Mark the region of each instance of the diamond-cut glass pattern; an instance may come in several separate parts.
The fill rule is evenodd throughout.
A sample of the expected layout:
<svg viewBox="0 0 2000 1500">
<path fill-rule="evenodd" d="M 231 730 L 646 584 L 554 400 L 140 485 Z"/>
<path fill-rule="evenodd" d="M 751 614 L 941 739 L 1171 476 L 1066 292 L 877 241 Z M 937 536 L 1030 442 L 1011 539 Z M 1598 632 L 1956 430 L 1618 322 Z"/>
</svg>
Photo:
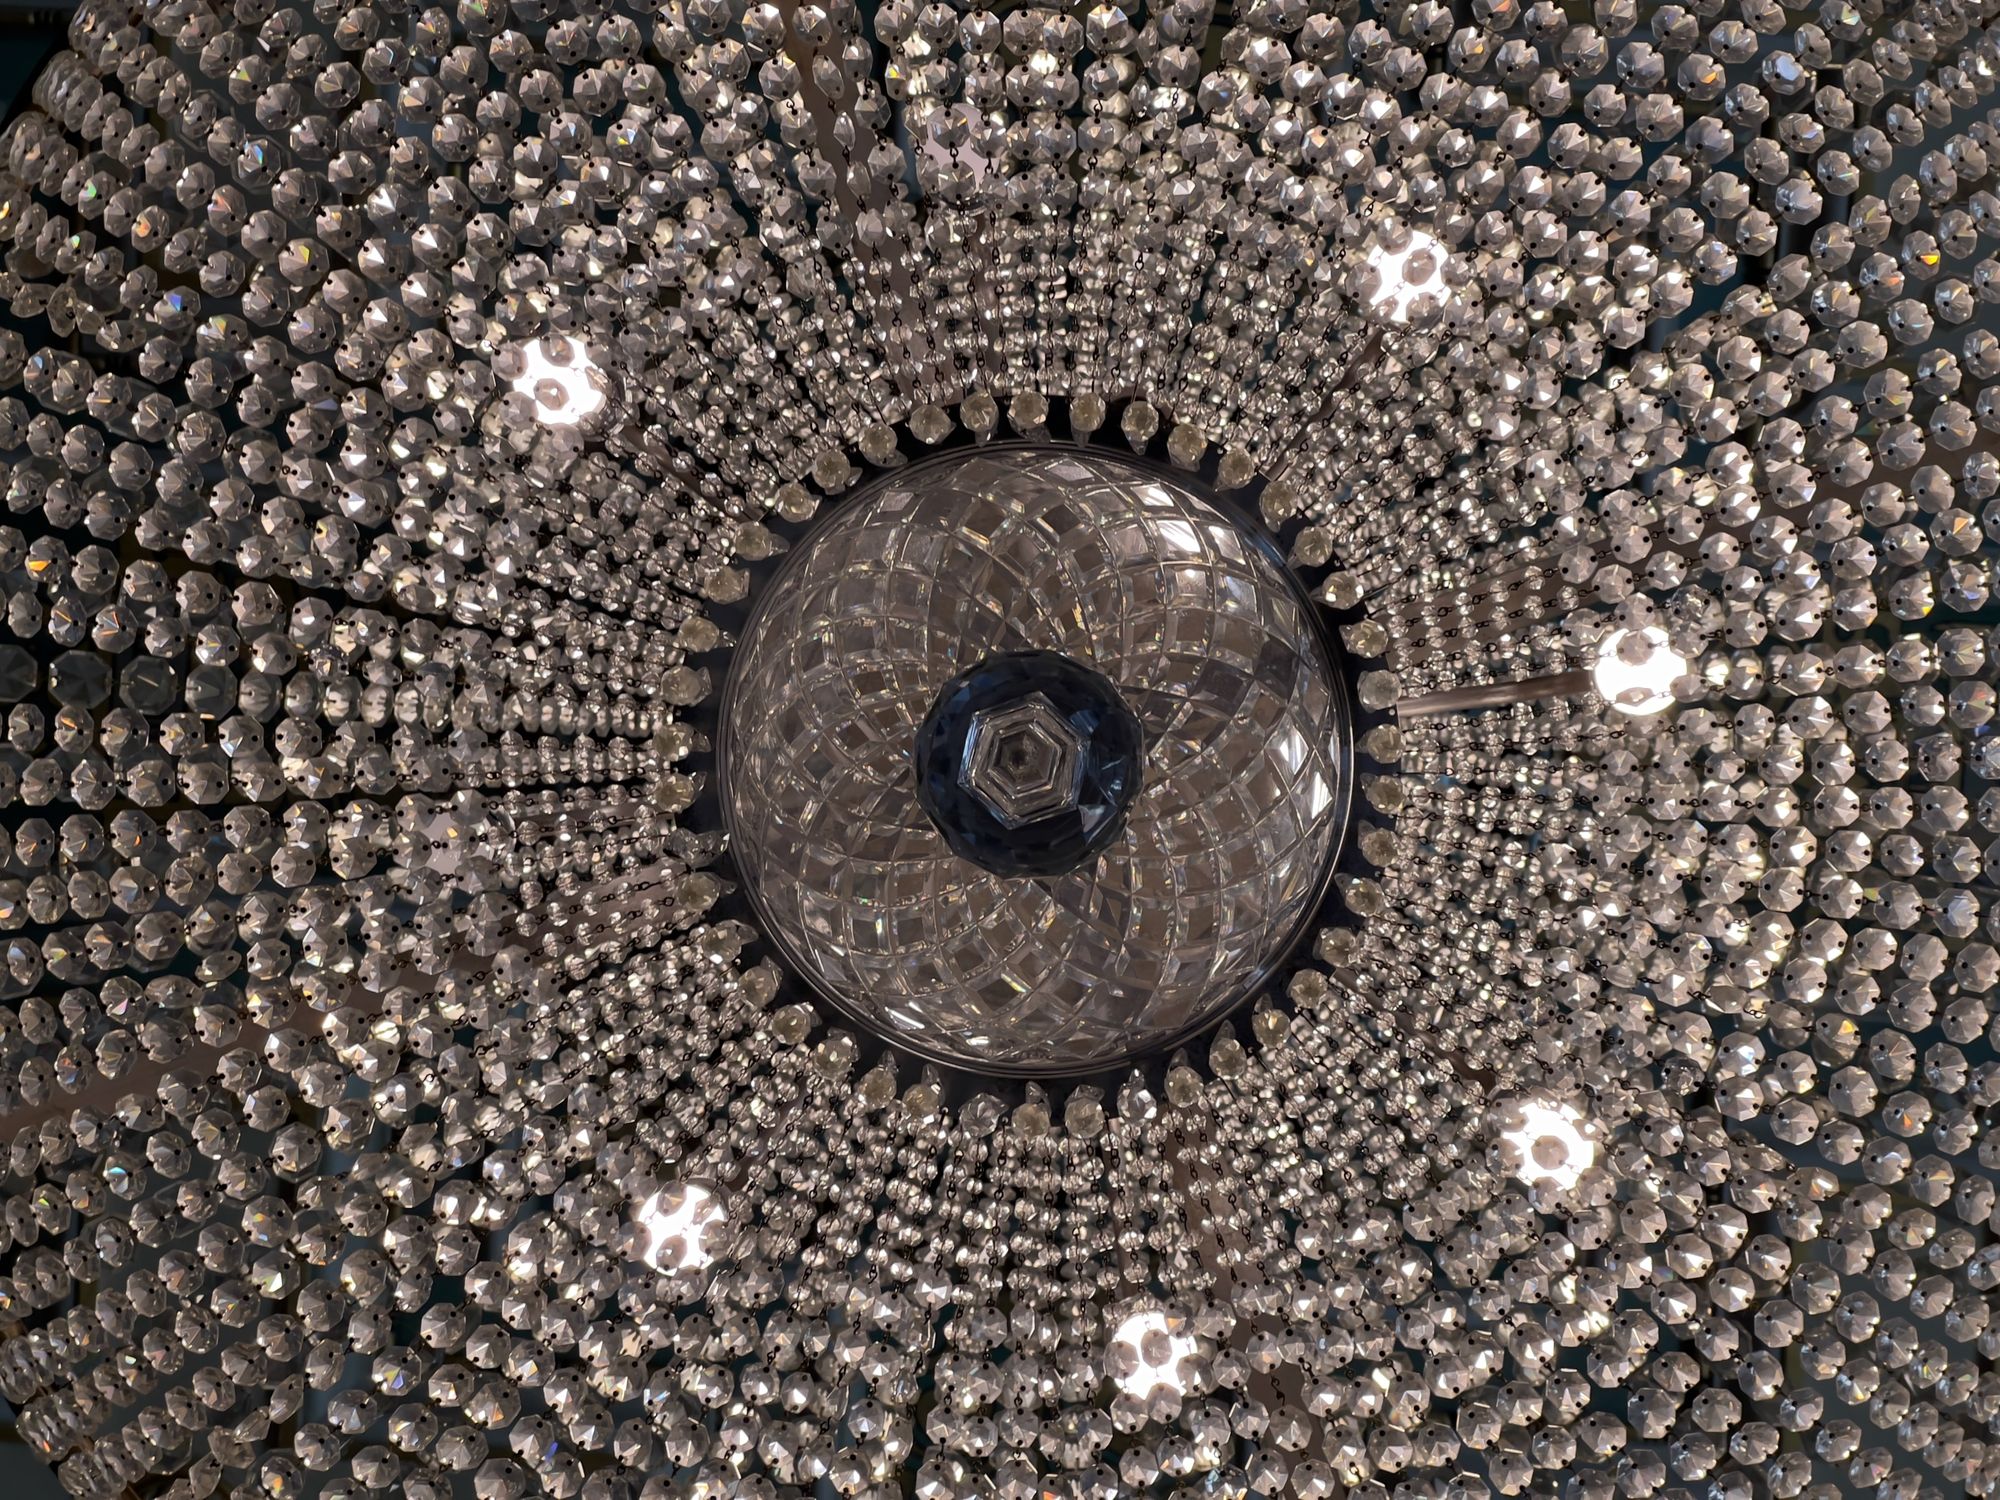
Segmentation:
<svg viewBox="0 0 2000 1500">
<path fill-rule="evenodd" d="M 1007 447 L 947 458 L 894 475 L 852 499 L 793 555 L 757 606 L 725 693 L 722 794 L 736 859 L 768 935 L 815 985 L 863 1022 L 917 1049 L 979 1067 L 1056 1073 L 1105 1064 L 1163 1043 L 1232 1006 L 1284 950 L 1318 894 L 1340 838 L 1345 721 L 1333 664 L 1294 582 L 1251 534 L 1181 481 L 1108 455 Z M 925 712 L 944 683 L 989 654 L 1026 650 L 1059 651 L 1105 674 L 1140 721 L 1148 748 L 1142 788 L 1120 837 L 1092 866 L 1052 878 L 996 876 L 953 855 L 916 801 L 910 746 Z"/>
</svg>

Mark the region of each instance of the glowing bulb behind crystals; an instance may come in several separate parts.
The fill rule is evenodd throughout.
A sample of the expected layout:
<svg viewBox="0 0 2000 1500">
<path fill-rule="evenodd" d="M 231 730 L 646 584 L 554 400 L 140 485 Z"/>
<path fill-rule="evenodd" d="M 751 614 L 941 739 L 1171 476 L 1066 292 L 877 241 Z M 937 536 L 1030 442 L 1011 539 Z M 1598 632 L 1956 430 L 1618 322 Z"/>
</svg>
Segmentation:
<svg viewBox="0 0 2000 1500">
<path fill-rule="evenodd" d="M 727 1219 L 726 1211 L 717 1193 L 698 1184 L 671 1183 L 647 1199 L 635 1216 L 648 1238 L 639 1255 L 651 1268 L 673 1274 L 704 1269 L 716 1258 L 717 1228 Z"/>
<path fill-rule="evenodd" d="M 1617 628 L 1600 640 L 1592 676 L 1596 689 L 1616 710 L 1634 717 L 1659 713 L 1673 702 L 1672 684 L 1690 670 L 1687 657 L 1672 649 L 1666 632 L 1655 625 L 1636 629 Z"/>
<path fill-rule="evenodd" d="M 1196 1340 L 1191 1334 L 1173 1331 L 1166 1314 L 1158 1310 L 1142 1310 L 1127 1317 L 1115 1328 L 1110 1341 L 1113 1346 L 1124 1346 L 1134 1361 L 1133 1369 L 1114 1375 L 1118 1388 L 1126 1394 L 1143 1400 L 1163 1387 L 1182 1394 L 1187 1388 L 1178 1366 L 1196 1351 Z"/>
<path fill-rule="evenodd" d="M 1596 1147 L 1585 1129 L 1585 1116 L 1571 1105 L 1526 1099 L 1513 1107 L 1501 1136 L 1519 1160 L 1513 1171 L 1518 1180 L 1529 1184 L 1548 1183 L 1562 1189 L 1572 1188 L 1595 1161 Z"/>
<path fill-rule="evenodd" d="M 512 380 L 512 389 L 531 398 L 537 421 L 550 426 L 572 425 L 598 412 L 607 400 L 600 371 L 584 346 L 569 340 L 544 338 L 518 346 L 520 371 Z"/>
<path fill-rule="evenodd" d="M 1379 281 L 1370 299 L 1371 305 L 1391 321 L 1400 324 L 1410 323 L 1413 307 L 1421 297 L 1442 303 L 1449 291 L 1445 279 L 1446 249 L 1440 240 L 1423 230 L 1412 230 L 1404 247 L 1392 251 L 1378 244 L 1367 253 L 1370 264 L 1378 271 Z"/>
</svg>

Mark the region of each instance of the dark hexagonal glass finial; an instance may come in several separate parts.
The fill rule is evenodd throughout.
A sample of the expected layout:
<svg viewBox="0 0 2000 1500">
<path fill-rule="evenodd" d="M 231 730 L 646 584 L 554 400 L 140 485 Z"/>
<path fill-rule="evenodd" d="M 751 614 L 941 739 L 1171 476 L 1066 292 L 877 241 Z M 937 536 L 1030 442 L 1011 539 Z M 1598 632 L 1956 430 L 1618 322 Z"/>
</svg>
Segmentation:
<svg viewBox="0 0 2000 1500">
<path fill-rule="evenodd" d="M 1141 781 L 1144 747 L 1140 725 L 1109 679 L 1069 657 L 1044 650 L 991 655 L 947 683 L 918 729 L 914 749 L 918 800 L 955 854 L 989 871 L 1006 876 L 1055 876 L 1086 866 L 1116 839 Z"/>
</svg>

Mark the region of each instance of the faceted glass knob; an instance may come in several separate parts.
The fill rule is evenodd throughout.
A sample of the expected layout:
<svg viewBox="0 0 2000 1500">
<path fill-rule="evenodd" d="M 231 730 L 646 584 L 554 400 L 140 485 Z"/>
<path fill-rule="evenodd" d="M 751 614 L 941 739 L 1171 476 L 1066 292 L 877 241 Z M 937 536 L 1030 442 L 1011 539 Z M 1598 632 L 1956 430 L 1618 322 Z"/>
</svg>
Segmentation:
<svg viewBox="0 0 2000 1500">
<path fill-rule="evenodd" d="M 918 729 L 913 750 L 919 803 L 954 853 L 988 871 L 1004 876 L 1049 876 L 1067 873 L 1091 862 L 1116 839 L 1141 781 L 1144 749 L 1141 725 L 1108 679 L 1068 656 L 1045 650 L 992 655 L 946 684 Z"/>
</svg>

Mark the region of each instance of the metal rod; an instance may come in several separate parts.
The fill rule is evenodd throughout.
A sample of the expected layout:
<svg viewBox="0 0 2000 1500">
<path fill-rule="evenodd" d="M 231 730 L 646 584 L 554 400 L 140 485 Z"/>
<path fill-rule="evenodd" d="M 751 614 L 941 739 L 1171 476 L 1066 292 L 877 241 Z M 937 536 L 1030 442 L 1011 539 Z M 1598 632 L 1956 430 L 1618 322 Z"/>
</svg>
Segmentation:
<svg viewBox="0 0 2000 1500">
<path fill-rule="evenodd" d="M 1586 670 L 1575 670 L 1512 682 L 1463 686 L 1421 695 L 1398 703 L 1397 712 L 1400 718 L 1416 718 L 1475 709 L 1489 708 L 1580 693 L 1592 687 L 1592 674 Z"/>
</svg>

